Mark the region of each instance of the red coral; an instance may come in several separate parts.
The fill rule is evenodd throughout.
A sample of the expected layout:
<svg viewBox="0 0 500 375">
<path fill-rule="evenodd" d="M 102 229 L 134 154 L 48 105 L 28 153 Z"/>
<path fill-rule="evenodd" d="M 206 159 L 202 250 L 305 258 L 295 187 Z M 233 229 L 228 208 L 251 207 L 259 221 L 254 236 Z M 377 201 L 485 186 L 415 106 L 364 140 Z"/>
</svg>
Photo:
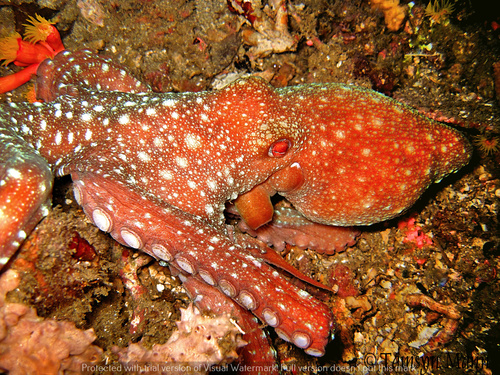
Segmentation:
<svg viewBox="0 0 500 375">
<path fill-rule="evenodd" d="M 231 362 L 237 358 L 236 349 L 246 344 L 241 338 L 241 334 L 228 315 L 212 318 L 203 317 L 198 310 L 191 304 L 185 309 L 181 309 L 181 320 L 177 322 L 178 329 L 165 344 L 156 344 L 150 349 L 145 348 L 142 343 L 132 344 L 125 348 L 114 347 L 113 352 L 118 355 L 120 363 L 130 366 L 140 362 L 144 366 L 149 365 L 153 370 L 149 374 L 162 374 L 166 373 L 159 364 L 173 362 L 187 364 L 176 371 L 174 366 L 170 366 L 167 372 L 171 374 L 184 374 L 189 373 L 206 374 L 212 365 Z M 188 363 L 204 364 L 194 373 Z"/>
</svg>

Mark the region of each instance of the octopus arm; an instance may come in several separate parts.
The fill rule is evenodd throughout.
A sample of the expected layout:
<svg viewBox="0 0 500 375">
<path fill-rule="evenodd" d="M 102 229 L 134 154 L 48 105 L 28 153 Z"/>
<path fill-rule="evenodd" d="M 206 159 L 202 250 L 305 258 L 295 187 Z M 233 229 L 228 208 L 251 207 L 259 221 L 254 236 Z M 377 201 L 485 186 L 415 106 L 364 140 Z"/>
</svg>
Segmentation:
<svg viewBox="0 0 500 375">
<path fill-rule="evenodd" d="M 269 339 L 262 331 L 258 320 L 247 310 L 243 308 L 225 295 L 216 288 L 206 284 L 191 276 L 183 277 L 183 284 L 191 298 L 193 299 L 200 310 L 205 313 L 227 314 L 236 319 L 236 323 L 243 332 L 243 339 L 248 343 L 238 351 L 245 366 L 245 371 L 240 372 L 242 375 L 255 373 L 250 370 L 253 366 L 264 366 L 269 369 L 269 375 L 275 375 L 279 374 L 275 365 L 276 361 L 276 353 L 270 344 Z"/>
<path fill-rule="evenodd" d="M 6 120 L 1 117 L 0 128 L 0 252 L 0 269 L 5 265 L 26 237 L 41 219 L 48 214 L 51 203 L 51 196 L 53 177 L 50 167 L 46 160 L 30 147 L 17 135 L 7 128 Z"/>
<path fill-rule="evenodd" d="M 122 182 L 107 178 L 95 173 L 77 171 L 72 174 L 77 199 L 89 218 L 102 230 L 108 232 L 119 242 L 127 246 L 140 249 L 157 258 L 168 262 L 179 271 L 215 288 L 266 323 L 274 328 L 280 337 L 297 345 L 311 355 L 320 356 L 324 354 L 324 349 L 329 340 L 333 324 L 332 316 L 328 307 L 285 279 L 274 269 L 254 256 L 244 248 L 230 240 L 223 230 L 198 217 L 191 215 L 152 197 L 146 197 L 133 189 L 126 188 Z"/>
</svg>

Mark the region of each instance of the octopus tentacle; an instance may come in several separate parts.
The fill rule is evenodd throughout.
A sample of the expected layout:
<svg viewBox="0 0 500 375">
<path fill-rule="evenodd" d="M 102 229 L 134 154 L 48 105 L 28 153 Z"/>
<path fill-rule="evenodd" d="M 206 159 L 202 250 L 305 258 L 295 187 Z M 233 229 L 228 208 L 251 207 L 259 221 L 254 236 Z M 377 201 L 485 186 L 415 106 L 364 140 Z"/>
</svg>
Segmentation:
<svg viewBox="0 0 500 375">
<path fill-rule="evenodd" d="M 53 176 L 49 165 L 46 160 L 30 147 L 16 134 L 11 130 L 0 127 L 0 173 L 0 269 L 5 265 L 13 254 L 39 221 L 48 214 L 51 203 L 51 196 Z M 10 105 L 14 107 L 17 105 L 12 102 Z"/>
<path fill-rule="evenodd" d="M 278 255 L 276 249 L 268 247 L 261 239 L 249 237 L 242 233 L 231 233 L 229 237 L 234 237 L 235 242 L 246 249 L 251 254 L 256 258 L 265 262 L 283 271 L 285 271 L 296 278 L 316 287 L 317 288 L 327 290 L 333 293 L 333 290 L 327 286 L 305 275 L 285 261 L 282 256 Z M 252 229 L 246 228 L 250 234 L 252 233 Z M 244 227 L 244 223 L 240 222 L 239 227 L 242 226 Z M 260 228 L 256 231 L 260 233 Z M 335 229 L 337 227 L 331 227 Z"/>
<path fill-rule="evenodd" d="M 191 276 L 187 275 L 182 278 L 184 287 L 199 309 L 204 312 L 211 312 L 217 314 L 228 314 L 236 319 L 238 325 L 244 332 L 243 339 L 248 343 L 238 351 L 242 358 L 244 364 L 258 364 L 258 367 L 245 366 L 240 374 L 256 375 L 261 374 L 278 375 L 277 366 L 273 366 L 276 362 L 276 351 L 271 347 L 268 336 L 262 331 L 259 323 L 248 310 L 244 309 L 217 289 L 209 285 L 202 282 Z M 258 368 L 264 368 L 266 372 L 259 372 Z"/>
<path fill-rule="evenodd" d="M 81 50 L 76 52 L 64 51 L 58 54 L 52 59 L 44 60 L 40 65 L 37 71 L 36 90 L 36 97 L 47 102 L 52 101 L 62 95 L 78 96 L 87 91 L 114 91 L 134 93 L 147 92 L 151 91 L 150 87 L 132 76 L 127 69 L 108 58 L 96 55 L 89 50 Z"/>
<path fill-rule="evenodd" d="M 254 187 L 249 191 L 241 195 L 235 200 L 234 205 L 236 209 L 241 216 L 245 223 L 251 230 L 255 230 L 273 219 L 273 215 L 275 211 L 270 198 L 277 193 L 284 193 L 293 191 L 301 187 L 304 182 L 304 177 L 300 163 L 292 163 L 291 165 L 274 173 L 263 183 Z"/>
<path fill-rule="evenodd" d="M 274 214 L 272 222 L 255 229 L 250 228 L 244 219 L 238 224 L 238 228 L 271 246 L 277 251 L 284 250 L 286 243 L 303 249 L 310 249 L 330 255 L 345 250 L 346 247 L 353 246 L 361 232 L 357 227 L 339 227 L 315 223 L 307 219 L 285 201 L 281 201 L 274 208 Z"/>
<path fill-rule="evenodd" d="M 324 354 L 324 348 L 329 339 L 333 323 L 331 313 L 327 307 L 304 291 L 292 285 L 266 264 L 251 255 L 238 245 L 230 241 L 218 231 L 197 218 L 154 199 L 143 199 L 137 192 L 129 191 L 123 195 L 123 185 L 94 174 L 82 172 L 74 172 L 72 176 L 75 186 L 75 197 L 87 214 L 101 230 L 108 232 L 119 242 L 127 246 L 140 249 L 157 258 L 167 261 L 181 272 L 188 274 L 214 287 L 260 318 L 264 322 L 274 328 L 280 337 L 304 349 L 310 355 L 320 356 Z"/>
</svg>

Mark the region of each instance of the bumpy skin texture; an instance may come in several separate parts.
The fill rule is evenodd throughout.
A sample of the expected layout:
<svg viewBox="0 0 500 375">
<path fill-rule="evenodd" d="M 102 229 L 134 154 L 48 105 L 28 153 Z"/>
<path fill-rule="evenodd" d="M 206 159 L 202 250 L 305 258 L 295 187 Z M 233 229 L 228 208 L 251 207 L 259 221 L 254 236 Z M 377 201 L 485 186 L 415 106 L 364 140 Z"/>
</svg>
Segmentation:
<svg viewBox="0 0 500 375">
<path fill-rule="evenodd" d="M 277 192 L 284 196 L 309 220 L 328 225 L 365 225 L 391 218 L 408 208 L 430 184 L 466 164 L 470 156 L 470 145 L 459 132 L 425 118 L 402 105 L 374 92 L 338 84 L 312 85 L 274 89 L 258 78 L 242 79 L 216 92 L 171 94 L 133 93 L 147 89 L 117 66 L 86 51 L 64 52 L 41 66 L 38 92 L 48 103 L 3 105 L 0 109 L 2 168 L 0 172 L 0 220 L 10 225 L 0 236 L 0 256 L 4 263 L 33 225 L 32 215 L 47 205 L 47 194 L 52 182 L 48 166 L 58 175 L 72 174 L 75 196 L 87 214 L 100 229 L 110 233 L 119 242 L 169 262 L 176 270 L 223 293 L 273 327 L 280 336 L 316 356 L 322 355 L 333 325 L 331 313 L 325 305 L 281 277 L 266 261 L 277 264 L 270 252 L 261 252 L 239 235 L 237 244 L 228 235 L 223 213 L 226 201 L 234 200 L 241 215 L 254 228 L 264 225 L 273 214 L 269 196 Z M 12 207 L 23 203 L 25 199 L 16 187 L 23 181 L 28 170 L 41 179 L 35 184 L 29 182 L 30 203 L 15 212 Z"/>
</svg>

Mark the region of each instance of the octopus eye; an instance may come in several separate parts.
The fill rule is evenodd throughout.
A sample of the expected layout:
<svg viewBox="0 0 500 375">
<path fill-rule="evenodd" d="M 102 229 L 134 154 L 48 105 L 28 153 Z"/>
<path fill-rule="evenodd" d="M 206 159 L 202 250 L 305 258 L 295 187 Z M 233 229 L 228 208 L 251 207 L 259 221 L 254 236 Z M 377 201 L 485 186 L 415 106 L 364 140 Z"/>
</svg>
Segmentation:
<svg viewBox="0 0 500 375">
<path fill-rule="evenodd" d="M 270 147 L 268 153 L 269 156 L 274 157 L 283 157 L 291 147 L 291 142 L 287 139 L 282 139 L 275 141 Z"/>
</svg>

